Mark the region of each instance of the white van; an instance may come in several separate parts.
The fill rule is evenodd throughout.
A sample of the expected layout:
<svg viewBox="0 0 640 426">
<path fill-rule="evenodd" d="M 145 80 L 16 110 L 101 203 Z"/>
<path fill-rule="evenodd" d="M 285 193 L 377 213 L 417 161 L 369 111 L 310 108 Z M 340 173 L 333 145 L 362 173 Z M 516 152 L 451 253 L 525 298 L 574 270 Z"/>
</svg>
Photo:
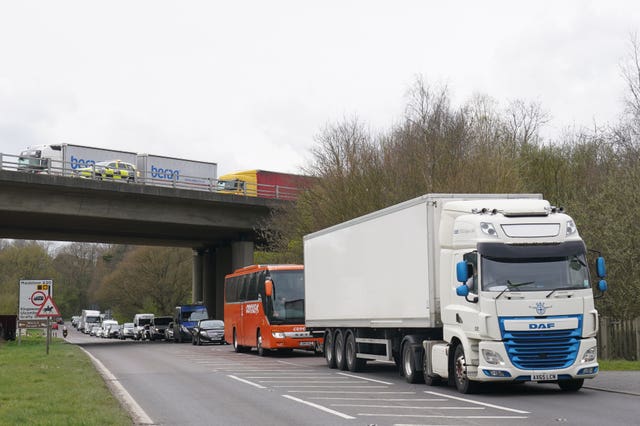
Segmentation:
<svg viewBox="0 0 640 426">
<path fill-rule="evenodd" d="M 133 335 L 134 340 L 139 340 L 142 338 L 144 329 L 146 325 L 151 326 L 154 318 L 154 314 L 146 313 L 138 314 L 134 315 L 134 321 L 133 319 L 134 327 L 134 337 Z"/>
</svg>

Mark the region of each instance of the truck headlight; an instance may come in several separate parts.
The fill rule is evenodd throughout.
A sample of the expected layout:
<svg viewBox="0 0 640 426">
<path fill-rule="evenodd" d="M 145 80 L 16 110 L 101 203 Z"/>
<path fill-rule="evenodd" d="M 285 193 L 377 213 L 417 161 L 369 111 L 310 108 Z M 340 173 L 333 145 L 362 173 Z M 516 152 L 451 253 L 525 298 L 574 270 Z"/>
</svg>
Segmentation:
<svg viewBox="0 0 640 426">
<path fill-rule="evenodd" d="M 283 339 L 285 338 L 285 333 L 283 332 L 272 332 L 272 335 L 274 338 Z"/>
<path fill-rule="evenodd" d="M 480 228 L 483 233 L 492 237 L 498 237 L 496 230 L 493 224 L 488 222 L 481 222 L 480 224 Z"/>
<path fill-rule="evenodd" d="M 482 349 L 482 353 L 484 358 L 487 362 L 488 364 L 495 365 L 504 365 L 504 362 L 500 354 L 492 350 L 486 349 Z"/>
<path fill-rule="evenodd" d="M 566 235 L 567 237 L 572 235 L 576 233 L 577 231 L 576 225 L 575 224 L 573 220 L 568 220 L 566 223 Z"/>
<path fill-rule="evenodd" d="M 597 356 L 597 347 L 595 346 L 590 348 L 584 353 L 584 354 L 582 358 L 582 363 L 592 362 L 596 360 Z"/>
</svg>

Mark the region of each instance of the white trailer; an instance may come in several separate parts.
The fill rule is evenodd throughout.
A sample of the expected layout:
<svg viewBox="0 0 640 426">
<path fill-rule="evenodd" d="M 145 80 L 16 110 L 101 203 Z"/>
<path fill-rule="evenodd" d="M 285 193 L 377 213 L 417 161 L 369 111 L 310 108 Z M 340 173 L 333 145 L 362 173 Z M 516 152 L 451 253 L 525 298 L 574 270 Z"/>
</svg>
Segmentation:
<svg viewBox="0 0 640 426">
<path fill-rule="evenodd" d="M 132 152 L 61 143 L 62 144 L 40 145 L 33 146 L 21 152 L 18 161 L 18 170 L 35 173 L 42 173 L 62 175 L 71 175 L 74 170 L 80 168 L 89 167 L 100 161 L 119 160 L 127 162 L 136 165 L 136 153 Z"/>
<path fill-rule="evenodd" d="M 586 249 L 571 218 L 536 194 L 432 194 L 417 198 L 309 235 L 304 237 L 306 327 L 315 332 L 324 332 L 324 354 L 329 367 L 359 371 L 368 360 L 395 361 L 409 383 L 423 380 L 432 385 L 448 381 L 464 393 L 476 391 L 479 382 L 502 381 L 555 381 L 565 390 L 578 390 L 586 378 L 593 378 L 597 372 L 596 348 L 597 312 L 594 308 L 592 286 L 586 262 Z M 598 258 L 598 272 L 604 277 L 604 259 Z M 602 280 L 598 286 L 602 292 L 607 288 Z"/>
<path fill-rule="evenodd" d="M 102 320 L 101 316 L 100 311 L 96 310 L 82 310 L 78 325 L 78 330 L 83 332 L 87 334 L 90 332 L 92 326 L 96 325 L 100 325 Z"/>
<path fill-rule="evenodd" d="M 208 162 L 190 160 L 146 154 L 138 154 L 136 162 L 137 168 L 140 175 L 140 180 L 142 183 L 163 186 L 185 187 L 192 189 L 212 190 L 216 188 L 217 182 L 217 164 Z"/>
</svg>

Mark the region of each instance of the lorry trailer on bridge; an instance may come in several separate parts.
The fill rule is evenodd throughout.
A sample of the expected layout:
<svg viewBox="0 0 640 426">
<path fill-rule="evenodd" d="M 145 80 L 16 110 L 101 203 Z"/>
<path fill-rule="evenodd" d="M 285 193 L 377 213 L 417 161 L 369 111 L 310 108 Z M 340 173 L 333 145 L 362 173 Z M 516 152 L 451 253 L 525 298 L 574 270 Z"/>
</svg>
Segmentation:
<svg viewBox="0 0 640 426">
<path fill-rule="evenodd" d="M 218 180 L 218 191 L 224 193 L 265 198 L 273 198 L 289 200 L 295 200 L 301 191 L 310 187 L 314 181 L 313 177 L 301 175 L 269 171 L 261 170 L 248 170 L 231 173 L 220 176 Z"/>
<path fill-rule="evenodd" d="M 137 168 L 137 182 L 145 184 L 163 186 L 181 187 L 190 189 L 215 190 L 217 183 L 217 163 L 189 160 L 143 153 L 114 150 L 63 143 L 59 144 L 33 146 L 21 152 L 17 162 L 17 170 L 25 172 L 71 176 L 75 170 L 90 168 L 100 162 L 120 160 L 133 165 Z"/>
<path fill-rule="evenodd" d="M 97 162 L 113 160 L 119 160 L 133 164 L 136 164 L 136 152 L 131 152 L 62 143 L 61 144 L 41 145 L 32 146 L 20 153 L 18 160 L 17 169 L 24 172 L 54 174 L 59 175 L 72 175 L 74 170 L 94 166 Z"/>
<path fill-rule="evenodd" d="M 191 189 L 195 189 L 210 190 L 215 189 L 217 182 L 217 163 L 190 160 L 149 154 L 139 153 L 136 158 L 136 165 L 139 175 L 139 180 L 141 183 L 161 186 L 184 187 Z"/>
<path fill-rule="evenodd" d="M 306 324 L 308 331 L 324 331 L 324 355 L 328 367 L 360 371 L 368 360 L 395 361 L 408 383 L 423 381 L 430 385 L 453 383 L 461 393 L 474 393 L 482 382 L 555 382 L 565 391 L 579 390 L 586 379 L 595 377 L 598 371 L 596 340 L 598 313 L 594 306 L 594 286 L 599 298 L 606 289 L 604 259 L 599 256 L 594 261 L 599 281 L 590 277 L 585 245 L 572 218 L 537 194 L 430 194 L 363 216 L 304 237 Z"/>
</svg>

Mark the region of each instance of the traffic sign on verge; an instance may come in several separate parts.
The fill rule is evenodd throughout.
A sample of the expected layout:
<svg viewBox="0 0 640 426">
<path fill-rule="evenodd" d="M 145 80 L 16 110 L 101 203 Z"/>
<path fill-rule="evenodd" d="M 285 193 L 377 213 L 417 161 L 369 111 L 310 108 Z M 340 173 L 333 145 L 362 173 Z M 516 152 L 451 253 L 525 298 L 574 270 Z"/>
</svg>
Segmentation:
<svg viewBox="0 0 640 426">
<path fill-rule="evenodd" d="M 47 296 L 44 302 L 41 306 L 36 315 L 36 316 L 41 317 L 60 316 L 59 310 L 50 296 Z"/>
</svg>

